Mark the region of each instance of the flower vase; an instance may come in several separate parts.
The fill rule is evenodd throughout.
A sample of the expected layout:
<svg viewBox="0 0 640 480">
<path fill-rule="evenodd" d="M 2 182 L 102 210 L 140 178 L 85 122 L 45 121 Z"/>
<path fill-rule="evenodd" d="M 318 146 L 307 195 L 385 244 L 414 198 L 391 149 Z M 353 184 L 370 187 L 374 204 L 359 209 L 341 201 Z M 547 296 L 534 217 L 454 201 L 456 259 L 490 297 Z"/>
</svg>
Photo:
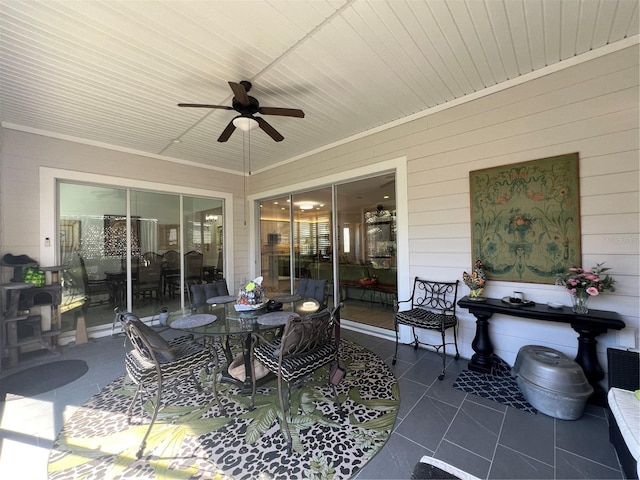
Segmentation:
<svg viewBox="0 0 640 480">
<path fill-rule="evenodd" d="M 468 297 L 469 300 L 474 301 L 484 301 L 487 299 L 483 296 L 484 288 L 471 288 Z"/>
<path fill-rule="evenodd" d="M 571 296 L 572 300 L 572 312 L 579 314 L 588 314 L 588 306 L 590 295 L 584 290 L 579 289 Z"/>
</svg>

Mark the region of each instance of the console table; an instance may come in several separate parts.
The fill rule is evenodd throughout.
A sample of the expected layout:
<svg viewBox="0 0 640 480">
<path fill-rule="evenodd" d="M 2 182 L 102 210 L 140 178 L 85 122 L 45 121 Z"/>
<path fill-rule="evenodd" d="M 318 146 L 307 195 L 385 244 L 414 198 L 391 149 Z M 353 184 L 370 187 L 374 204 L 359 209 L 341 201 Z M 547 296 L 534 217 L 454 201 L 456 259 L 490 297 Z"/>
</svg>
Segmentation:
<svg viewBox="0 0 640 480">
<path fill-rule="evenodd" d="M 469 370 L 484 373 L 490 373 L 493 366 L 493 347 L 489 333 L 489 320 L 493 314 L 497 314 L 563 323 L 568 323 L 578 334 L 578 350 L 575 360 L 582 368 L 587 379 L 594 389 L 594 394 L 589 401 L 599 404 L 604 401 L 604 390 L 598 382 L 604 378 L 604 372 L 598 361 L 596 349 L 596 337 L 601 334 L 606 333 L 608 329 L 620 330 L 625 328 L 625 324 L 616 312 L 596 310 L 589 310 L 589 314 L 575 314 L 570 307 L 563 307 L 559 309 L 554 309 L 545 304 L 517 305 L 512 305 L 497 299 L 488 298 L 484 301 L 473 301 L 465 296 L 457 302 L 459 306 L 466 309 L 476 317 L 476 331 L 472 346 L 475 353 L 468 364 Z"/>
</svg>

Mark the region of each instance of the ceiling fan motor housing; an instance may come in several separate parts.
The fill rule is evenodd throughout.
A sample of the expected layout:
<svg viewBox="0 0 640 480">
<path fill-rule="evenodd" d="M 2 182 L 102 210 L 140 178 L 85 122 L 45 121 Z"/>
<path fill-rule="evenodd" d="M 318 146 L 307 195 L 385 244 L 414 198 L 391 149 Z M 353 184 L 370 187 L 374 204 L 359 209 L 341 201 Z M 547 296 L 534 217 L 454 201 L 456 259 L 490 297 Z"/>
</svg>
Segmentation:
<svg viewBox="0 0 640 480">
<path fill-rule="evenodd" d="M 251 96 L 248 96 L 249 100 L 249 105 L 244 105 L 237 101 L 235 97 L 233 98 L 232 103 L 232 107 L 242 115 L 245 116 L 249 116 L 254 114 L 258 112 L 259 108 L 259 103 L 257 99 Z"/>
</svg>

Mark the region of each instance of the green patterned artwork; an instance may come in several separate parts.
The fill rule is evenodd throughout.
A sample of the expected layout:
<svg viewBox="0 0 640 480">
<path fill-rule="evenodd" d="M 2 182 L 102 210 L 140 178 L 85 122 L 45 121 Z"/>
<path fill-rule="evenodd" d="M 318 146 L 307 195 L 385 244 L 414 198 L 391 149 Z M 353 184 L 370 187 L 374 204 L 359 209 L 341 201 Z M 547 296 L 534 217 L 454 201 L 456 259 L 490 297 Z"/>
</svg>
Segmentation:
<svg viewBox="0 0 640 480">
<path fill-rule="evenodd" d="M 553 284 L 556 279 L 556 274 L 581 263 L 578 153 L 564 155 L 470 172 L 472 262 L 479 258 L 483 261 L 483 267 L 488 279 L 508 281 Z"/>
</svg>

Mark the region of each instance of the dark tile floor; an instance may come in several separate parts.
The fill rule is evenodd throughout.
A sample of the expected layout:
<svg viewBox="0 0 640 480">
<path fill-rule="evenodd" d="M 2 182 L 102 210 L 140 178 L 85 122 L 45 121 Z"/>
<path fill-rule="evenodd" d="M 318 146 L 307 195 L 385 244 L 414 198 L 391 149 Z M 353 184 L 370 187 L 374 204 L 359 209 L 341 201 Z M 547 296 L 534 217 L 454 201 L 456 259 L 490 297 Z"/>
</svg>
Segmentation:
<svg viewBox="0 0 640 480">
<path fill-rule="evenodd" d="M 466 367 L 466 360 L 449 360 L 444 381 L 437 381 L 441 358 L 433 352 L 404 346 L 400 350 L 398 362 L 393 368 L 400 384 L 401 404 L 395 428 L 383 450 L 371 460 L 357 476 L 357 480 L 376 479 L 408 479 L 417 461 L 424 455 L 434 456 L 481 478 L 510 479 L 571 479 L 604 479 L 623 478 L 615 452 L 608 441 L 607 422 L 603 408 L 588 406 L 585 415 L 577 421 L 561 421 L 541 414 L 533 415 L 456 390 L 451 387 L 458 373 Z M 11 399 L 0 403 L 0 479 L 22 478 L 30 480 L 46 480 L 48 452 L 64 421 L 92 395 L 124 372 L 123 355 L 125 350 L 122 337 L 111 338 L 107 337 L 82 345 L 65 347 L 62 357 L 44 357 L 49 361 L 65 358 L 86 360 L 90 370 L 81 378 L 61 388 L 30 398 Z M 394 347 L 393 341 L 346 330 L 343 336 L 367 347 L 391 364 Z M 27 368 L 44 359 L 36 354 L 33 359 L 21 362 L 20 368 Z M 3 376 L 13 372 L 4 370 Z"/>
<path fill-rule="evenodd" d="M 359 480 L 409 478 L 416 462 L 424 455 L 435 457 L 480 478 L 501 479 L 623 479 L 620 466 L 614 450 L 608 439 L 608 426 L 604 408 L 587 405 L 585 413 L 578 421 L 558 420 L 540 413 L 534 415 L 451 388 L 458 374 L 466 367 L 468 361 L 449 359 L 445 378 L 441 381 L 437 380 L 442 358 L 434 352 L 405 346 L 400 350 L 397 363 L 393 368 L 400 385 L 401 406 L 393 433 L 382 451 L 369 462 L 356 478 Z M 391 365 L 394 342 L 347 331 L 343 336 L 368 347 Z"/>
</svg>

